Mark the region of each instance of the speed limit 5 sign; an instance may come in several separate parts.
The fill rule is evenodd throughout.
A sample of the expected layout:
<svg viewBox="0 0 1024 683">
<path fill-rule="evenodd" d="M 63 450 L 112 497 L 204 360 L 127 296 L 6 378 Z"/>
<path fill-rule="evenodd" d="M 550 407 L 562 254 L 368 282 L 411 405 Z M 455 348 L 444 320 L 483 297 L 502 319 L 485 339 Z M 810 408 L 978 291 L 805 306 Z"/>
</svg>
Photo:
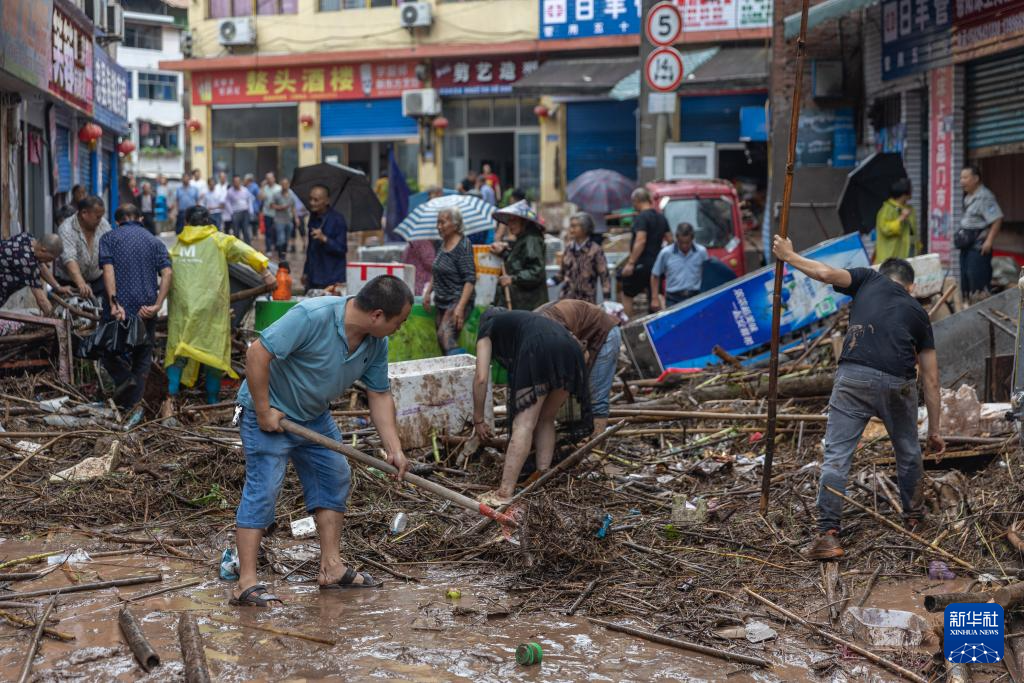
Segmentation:
<svg viewBox="0 0 1024 683">
<path fill-rule="evenodd" d="M 656 46 L 669 46 L 678 41 L 682 33 L 683 27 L 682 13 L 678 6 L 673 2 L 666 1 L 655 4 L 648 13 L 645 23 L 645 33 L 648 40 Z"/>
<path fill-rule="evenodd" d="M 644 74 L 647 82 L 651 89 L 661 92 L 668 92 L 675 91 L 683 80 L 683 62 L 681 54 L 672 47 L 659 47 L 650 53 L 645 63 Z"/>
</svg>

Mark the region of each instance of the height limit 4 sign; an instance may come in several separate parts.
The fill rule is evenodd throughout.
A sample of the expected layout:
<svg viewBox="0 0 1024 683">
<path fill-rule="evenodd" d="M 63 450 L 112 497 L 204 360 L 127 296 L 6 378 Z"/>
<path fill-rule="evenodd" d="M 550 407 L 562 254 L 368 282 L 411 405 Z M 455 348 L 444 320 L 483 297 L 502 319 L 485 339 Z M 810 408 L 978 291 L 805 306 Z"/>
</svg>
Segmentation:
<svg viewBox="0 0 1024 683">
<path fill-rule="evenodd" d="M 683 62 L 681 54 L 672 47 L 662 46 L 651 52 L 646 60 L 644 72 L 646 81 L 650 88 L 659 92 L 671 92 L 677 89 L 683 78 Z"/>
<path fill-rule="evenodd" d="M 652 7 L 648 13 L 645 22 L 645 33 L 648 40 L 655 46 L 670 46 L 677 42 L 682 35 L 683 25 L 682 14 L 677 4 L 673 2 L 659 2 Z"/>
</svg>

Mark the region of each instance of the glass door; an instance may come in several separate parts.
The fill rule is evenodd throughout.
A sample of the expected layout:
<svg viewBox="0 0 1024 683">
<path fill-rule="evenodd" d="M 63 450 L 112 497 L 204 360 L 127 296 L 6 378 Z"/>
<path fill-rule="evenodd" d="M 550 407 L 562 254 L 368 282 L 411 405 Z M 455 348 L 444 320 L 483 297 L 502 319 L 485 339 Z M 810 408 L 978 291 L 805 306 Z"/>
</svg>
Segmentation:
<svg viewBox="0 0 1024 683">
<path fill-rule="evenodd" d="M 465 133 L 458 133 L 448 132 L 444 135 L 442 156 L 443 160 L 443 179 L 445 188 L 458 190 L 458 185 L 466 176 L 468 170 L 467 149 L 467 139 Z"/>
</svg>

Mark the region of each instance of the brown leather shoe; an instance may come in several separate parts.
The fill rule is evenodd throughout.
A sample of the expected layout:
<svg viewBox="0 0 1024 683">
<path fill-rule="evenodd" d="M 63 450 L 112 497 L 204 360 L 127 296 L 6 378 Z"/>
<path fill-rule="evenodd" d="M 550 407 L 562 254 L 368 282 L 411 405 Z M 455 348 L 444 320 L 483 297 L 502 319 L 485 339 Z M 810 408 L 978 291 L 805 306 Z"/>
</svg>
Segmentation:
<svg viewBox="0 0 1024 683">
<path fill-rule="evenodd" d="M 805 549 L 804 554 L 805 558 L 812 560 L 827 560 L 834 559 L 844 556 L 844 551 L 838 539 L 838 530 L 833 529 L 821 534 Z"/>
</svg>

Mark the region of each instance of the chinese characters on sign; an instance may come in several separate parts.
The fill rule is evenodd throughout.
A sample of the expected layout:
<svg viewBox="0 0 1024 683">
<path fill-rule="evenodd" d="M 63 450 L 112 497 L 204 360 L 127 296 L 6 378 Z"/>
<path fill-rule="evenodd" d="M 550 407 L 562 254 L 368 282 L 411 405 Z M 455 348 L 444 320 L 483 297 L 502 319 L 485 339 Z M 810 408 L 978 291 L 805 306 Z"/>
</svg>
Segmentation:
<svg viewBox="0 0 1024 683">
<path fill-rule="evenodd" d="M 949 33 L 952 17 L 952 0 L 885 0 L 882 6 L 882 79 L 887 80 L 925 71 L 937 65 L 950 54 Z"/>
<path fill-rule="evenodd" d="M 83 111 L 91 114 L 93 106 L 93 41 L 90 32 L 76 23 L 58 7 L 54 6 L 52 17 L 52 30 L 51 35 L 52 57 L 50 65 L 49 90 Z"/>
<path fill-rule="evenodd" d="M 959 53 L 968 52 L 980 46 L 1018 36 L 1024 35 L 1024 0 L 955 0 L 953 10 L 953 51 Z"/>
<path fill-rule="evenodd" d="M 518 57 L 483 57 L 485 58 L 434 62 L 432 84 L 443 95 L 510 94 L 512 84 L 537 70 L 539 63 L 538 59 Z"/>
<path fill-rule="evenodd" d="M 954 137 L 953 132 L 954 117 L 953 108 L 953 66 L 944 66 L 929 71 L 929 136 L 930 140 L 929 159 L 929 214 L 928 221 L 929 239 L 928 246 L 930 251 L 939 254 L 945 266 L 949 266 L 952 234 L 952 215 L 954 188 L 959 179 L 954 179 L 953 156 Z"/>
<path fill-rule="evenodd" d="M 540 39 L 561 39 L 607 35 L 637 34 L 640 30 L 640 2 L 636 0 L 540 0 Z M 724 30 L 749 29 L 767 29 L 771 25 L 772 0 L 676 0 L 683 14 L 683 33 Z"/>
<path fill-rule="evenodd" d="M 52 0 L 4 0 L 0 5 L 0 65 L 4 70 L 41 89 L 47 88 L 51 57 L 50 25 L 53 8 Z"/>
<path fill-rule="evenodd" d="M 123 135 L 128 133 L 128 104 L 129 74 L 125 69 L 115 63 L 104 50 L 97 48 L 95 52 L 94 75 L 94 99 L 95 107 L 94 116 L 99 123 Z"/>
<path fill-rule="evenodd" d="M 952 603 L 944 609 L 944 629 L 943 646 L 945 658 L 952 663 L 975 664 L 993 664 L 1002 660 L 1004 653 L 1004 612 L 1002 606 L 996 603 Z"/>
<path fill-rule="evenodd" d="M 540 38 L 545 39 L 559 39 L 613 35 L 623 35 L 638 34 L 640 30 L 640 0 L 540 0 Z"/>
<path fill-rule="evenodd" d="M 265 68 L 241 71 L 198 73 L 193 76 L 193 105 L 232 104 L 316 100 L 339 100 L 399 97 L 404 90 L 420 88 L 423 84 L 416 78 L 414 61 L 383 64 L 344 64 L 324 66 Z"/>
</svg>

